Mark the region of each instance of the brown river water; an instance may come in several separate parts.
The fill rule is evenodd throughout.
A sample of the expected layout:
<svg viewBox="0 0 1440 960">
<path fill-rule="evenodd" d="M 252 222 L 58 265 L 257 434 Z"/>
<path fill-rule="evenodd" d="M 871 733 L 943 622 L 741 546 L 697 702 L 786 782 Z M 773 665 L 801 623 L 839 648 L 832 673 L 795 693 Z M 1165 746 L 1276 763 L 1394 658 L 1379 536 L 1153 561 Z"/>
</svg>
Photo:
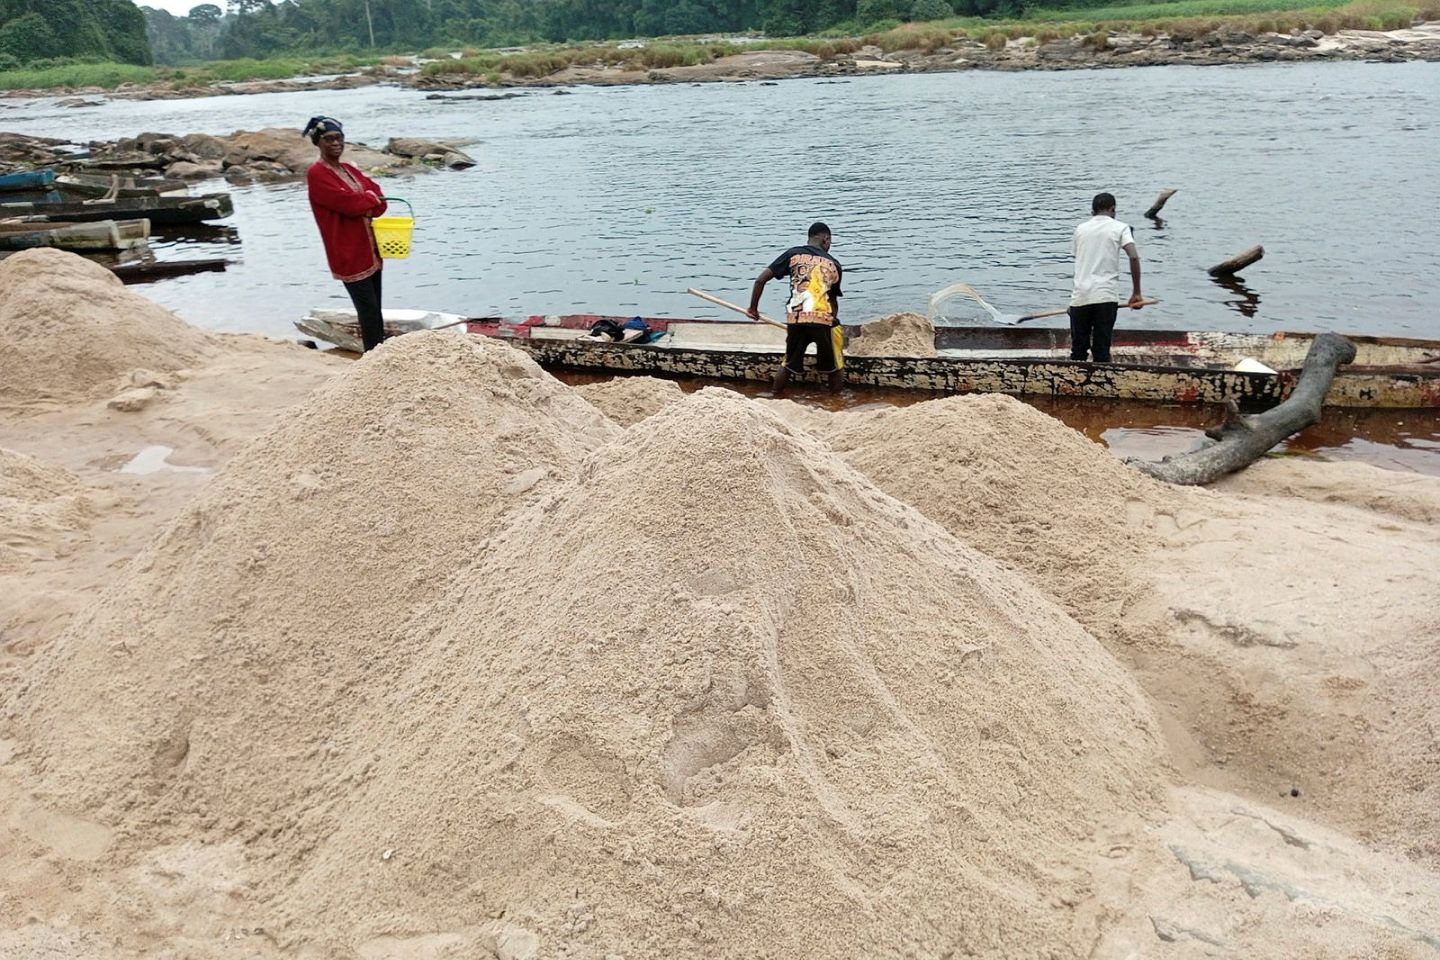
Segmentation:
<svg viewBox="0 0 1440 960">
<path fill-rule="evenodd" d="M 1434 185 L 1440 182 L 1440 64 L 1333 63 L 1015 73 L 977 72 L 781 82 L 536 90 L 511 100 L 445 102 L 396 87 L 148 102 L 115 101 L 76 111 L 47 100 L 0 100 L 0 129 L 87 141 L 152 131 L 178 133 L 300 126 L 315 113 L 340 117 L 352 139 L 381 146 L 389 135 L 472 139 L 475 169 L 385 180 L 387 193 L 410 200 L 418 215 L 414 256 L 386 266 L 386 304 L 477 315 L 571 312 L 717 317 L 716 310 L 684 294 L 690 285 L 742 301 L 755 274 L 815 219 L 827 220 L 846 271 L 846 321 L 925 307 L 931 292 L 963 279 L 1006 313 L 1064 306 L 1069 235 L 1099 189 L 1119 196 L 1119 217 L 1135 226 L 1148 294 L 1165 302 L 1122 321 L 1157 328 L 1340 331 L 1440 339 L 1440 219 L 1434 215 Z M 222 255 L 236 259 L 228 271 L 150 283 L 142 291 L 202 327 L 292 336 L 291 322 L 311 306 L 343 304 L 342 288 L 329 278 L 301 184 L 227 187 L 237 212 L 225 227 L 169 235 L 157 250 L 165 260 Z M 1292 453 L 1349 458 L 1440 474 L 1440 416 L 1432 412 L 1333 413 L 1289 446 Z M 1174 407 L 1054 399 L 1036 404 L 1125 455 L 1159 455 L 1192 446 L 1215 413 Z M 1232 286 L 1211 282 L 1204 269 L 1258 242 L 1267 255 Z M 1179 188 L 1157 223 L 1141 216 L 1159 189 Z M 912 397 L 848 392 L 841 403 L 904 402 Z M 779 309 L 776 284 L 766 306 Z"/>
</svg>

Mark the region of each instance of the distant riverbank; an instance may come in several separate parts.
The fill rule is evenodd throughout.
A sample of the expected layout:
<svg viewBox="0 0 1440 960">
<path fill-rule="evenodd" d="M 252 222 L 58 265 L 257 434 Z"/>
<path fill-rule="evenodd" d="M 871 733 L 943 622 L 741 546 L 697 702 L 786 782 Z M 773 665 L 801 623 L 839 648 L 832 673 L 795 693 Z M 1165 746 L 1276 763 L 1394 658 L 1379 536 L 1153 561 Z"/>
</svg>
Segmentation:
<svg viewBox="0 0 1440 960">
<path fill-rule="evenodd" d="M 1396 62 L 1411 60 L 1440 61 L 1440 20 L 1393 31 L 1343 30 L 1328 35 L 1316 29 L 1284 33 L 1274 32 L 1254 33 L 1229 25 L 1205 32 L 1097 32 L 1060 36 L 1047 29 L 1032 35 L 993 34 L 982 41 L 965 36 L 940 47 L 887 50 L 875 43 L 829 53 L 795 49 L 770 49 L 732 54 L 705 63 L 654 68 L 627 62 L 606 65 L 577 61 L 538 76 L 505 79 L 499 85 L 546 86 L 764 80 L 884 73 L 924 73 L 975 70 L 1059 70 L 1172 65 L 1211 65 L 1338 60 Z M 441 91 L 498 85 L 493 76 L 428 70 L 412 82 L 420 88 Z"/>
<path fill-rule="evenodd" d="M 1362 16 L 1336 12 L 1289 11 L 1261 15 L 1123 20 L 1034 20 L 953 27 L 942 24 L 910 24 L 861 38 L 771 39 L 744 37 L 717 40 L 645 41 L 500 51 L 429 51 L 430 55 L 313 60 L 233 61 L 174 69 L 95 64 L 0 73 L 0 87 L 6 98 L 66 97 L 66 107 L 91 107 L 104 99 L 161 100 L 335 89 L 391 84 L 437 92 L 476 89 L 739 81 L 917 72 L 1061 70 L 1168 65 L 1214 65 L 1283 62 L 1440 60 L 1440 18 L 1411 22 L 1408 14 Z"/>
</svg>

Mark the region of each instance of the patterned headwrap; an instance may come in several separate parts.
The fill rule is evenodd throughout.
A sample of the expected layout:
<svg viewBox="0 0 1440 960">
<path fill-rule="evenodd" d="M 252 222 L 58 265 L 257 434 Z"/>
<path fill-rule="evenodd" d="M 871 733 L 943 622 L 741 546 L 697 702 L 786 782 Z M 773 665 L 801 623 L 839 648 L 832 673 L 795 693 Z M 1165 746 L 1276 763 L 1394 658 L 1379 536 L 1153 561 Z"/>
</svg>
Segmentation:
<svg viewBox="0 0 1440 960">
<path fill-rule="evenodd" d="M 329 117 L 311 117 L 301 136 L 310 138 L 313 143 L 317 143 L 321 135 L 331 132 L 343 132 L 343 126 L 339 121 Z"/>
</svg>

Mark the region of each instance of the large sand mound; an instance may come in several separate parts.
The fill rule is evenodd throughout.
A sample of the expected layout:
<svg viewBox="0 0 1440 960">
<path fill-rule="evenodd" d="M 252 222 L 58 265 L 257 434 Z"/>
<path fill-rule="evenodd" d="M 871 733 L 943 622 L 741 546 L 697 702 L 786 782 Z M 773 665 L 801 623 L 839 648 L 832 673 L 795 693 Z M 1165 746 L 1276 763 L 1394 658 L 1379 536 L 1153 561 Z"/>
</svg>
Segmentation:
<svg viewBox="0 0 1440 960">
<path fill-rule="evenodd" d="M 318 774 L 327 783 L 335 768 L 315 758 L 346 749 L 346 722 L 384 691 L 369 682 L 397 671 L 416 643 L 400 639 L 411 608 L 441 594 L 449 577 L 481 550 L 499 513 L 575 470 L 586 449 L 618 429 L 522 354 L 491 341 L 422 332 L 399 338 L 323 385 L 276 428 L 240 454 L 132 565 L 127 575 L 59 641 L 41 681 L 19 695 L 27 721 L 56 724 L 43 738 L 51 785 L 110 815 L 144 798 L 148 817 L 164 819 L 169 804 L 254 823 L 301 815 Z"/>
<path fill-rule="evenodd" d="M 1261 463 L 1223 486 L 1248 495 L 1226 496 L 1160 484 L 1119 462 L 1083 436 L 1018 401 L 1002 396 L 964 396 L 837 418 L 826 433 L 835 449 L 888 493 L 914 505 L 972 546 L 1023 571 L 1122 657 L 1160 707 L 1171 748 L 1188 776 L 1267 800 L 1297 790 L 1294 806 L 1376 843 L 1433 860 L 1436 856 L 1440 758 L 1429 732 L 1440 713 L 1440 695 L 1424 679 L 1440 642 L 1433 627 L 1440 589 L 1432 572 L 1440 562 L 1440 538 L 1424 529 L 1440 499 L 1440 484 L 1430 478 L 1391 476 L 1364 465 L 1326 464 L 1324 481 L 1309 464 Z M 1389 562 L 1398 542 L 1407 543 L 1413 562 L 1400 570 Z"/>
<path fill-rule="evenodd" d="M 1092 627 L 1112 621 L 1132 586 L 1127 564 L 1148 548 L 1148 532 L 1136 519 L 1173 515 L 1192 498 L 1190 492 L 1166 486 L 1115 460 L 1084 436 L 1016 399 L 1001 395 L 967 395 L 836 418 L 829 439 L 834 449 L 884 491 L 914 506 L 977 549 L 1021 569 L 1078 618 Z"/>
<path fill-rule="evenodd" d="M 1082 884 L 1096 829 L 1113 819 L 1161 810 L 1158 735 L 1138 689 L 1098 643 L 1029 586 L 874 487 L 813 439 L 736 394 L 709 390 L 670 407 L 582 460 L 614 427 L 517 353 L 497 344 L 415 334 L 391 344 L 321 390 L 290 422 L 251 448 L 170 529 L 10 707 L 35 747 L 54 801 L 128 823 L 127 852 L 185 837 L 240 842 L 265 925 L 281 943 L 314 939 L 339 952 L 389 949 L 418 932 L 506 945 L 511 955 L 665 955 L 850 957 L 968 946 L 976 955 L 1010 956 L 1084 946 L 1055 890 Z M 469 559 L 475 563 L 441 592 L 442 577 Z"/>
<path fill-rule="evenodd" d="M 5 348 L 0 351 L 0 402 L 21 403 L 37 400 L 75 401 L 113 394 L 118 379 L 134 369 L 167 372 L 187 367 L 213 350 L 214 339 L 148 300 L 129 291 L 112 272 L 77 255 L 50 249 L 23 251 L 0 261 L 0 327 L 6 334 Z"/>
<path fill-rule="evenodd" d="M 318 907 L 378 936 L 393 930 L 454 930 L 475 914 L 455 902 L 467 890 L 479 915 L 504 916 L 504 936 L 542 944 L 541 955 L 678 956 L 702 947 L 710 957 L 846 957 L 966 943 L 979 955 L 1018 955 L 1069 939 L 1067 910 L 1045 891 L 1047 871 L 1111 816 L 1158 809 L 1157 735 L 1138 691 L 1097 643 L 1040 596 L 850 470 L 824 447 L 736 394 L 710 390 L 673 405 L 596 453 L 581 478 L 515 517 L 466 575 L 467 591 L 416 628 L 427 644 L 381 711 L 368 790 L 285 895 L 294 924 Z M 356 860 L 379 843 L 396 851 L 388 870 Z"/>
</svg>

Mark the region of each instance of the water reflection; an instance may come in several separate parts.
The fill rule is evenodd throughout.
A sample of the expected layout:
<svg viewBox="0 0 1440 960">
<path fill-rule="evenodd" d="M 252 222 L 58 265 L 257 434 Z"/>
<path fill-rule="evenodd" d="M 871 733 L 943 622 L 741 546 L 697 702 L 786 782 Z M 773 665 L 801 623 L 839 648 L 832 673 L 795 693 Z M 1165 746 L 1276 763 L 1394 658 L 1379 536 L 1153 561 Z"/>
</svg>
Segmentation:
<svg viewBox="0 0 1440 960">
<path fill-rule="evenodd" d="M 1233 299 L 1223 301 L 1245 317 L 1254 317 L 1258 311 L 1261 300 L 1260 295 L 1249 287 L 1241 277 L 1235 276 L 1211 277 L 1214 283 L 1234 295 Z"/>
</svg>

